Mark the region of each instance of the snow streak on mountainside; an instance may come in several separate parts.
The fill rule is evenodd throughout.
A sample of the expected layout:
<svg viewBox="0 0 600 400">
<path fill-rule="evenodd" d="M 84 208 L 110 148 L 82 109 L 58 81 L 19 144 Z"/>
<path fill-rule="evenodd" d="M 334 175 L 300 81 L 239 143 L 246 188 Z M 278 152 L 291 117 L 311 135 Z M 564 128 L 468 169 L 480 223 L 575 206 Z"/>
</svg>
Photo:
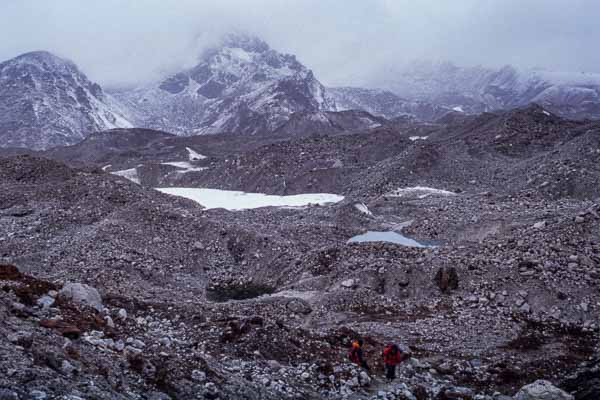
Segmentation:
<svg viewBox="0 0 600 400">
<path fill-rule="evenodd" d="M 113 128 L 132 126 L 112 97 L 103 92 L 100 86 L 92 82 L 79 70 L 75 64 L 46 52 L 39 51 L 24 54 L 13 59 L 0 63 L 0 147 L 26 147 L 34 149 L 44 149 L 52 146 L 74 144 L 90 133 Z"/>
<path fill-rule="evenodd" d="M 190 69 L 176 74 L 158 83 L 133 90 L 114 92 L 116 96 L 134 111 L 138 125 L 187 135 L 231 131 L 246 133 L 272 132 L 286 122 L 294 112 L 315 112 L 335 109 L 334 101 L 326 95 L 325 87 L 314 77 L 312 72 L 296 60 L 295 56 L 276 52 L 260 39 L 244 35 L 230 34 L 224 38 L 220 46 L 210 49 L 203 54 L 198 65 Z"/>
<path fill-rule="evenodd" d="M 434 63 L 430 62 L 414 62 L 406 67 L 378 75 L 386 78 L 373 78 L 370 85 L 390 90 L 402 97 L 428 102 L 441 106 L 470 113 L 515 108 L 535 102 L 563 116 L 573 118 L 600 118 L 600 74 L 550 72 L 542 70 L 519 70 L 509 65 L 496 70 L 479 66 L 463 68 L 447 62 Z"/>
</svg>

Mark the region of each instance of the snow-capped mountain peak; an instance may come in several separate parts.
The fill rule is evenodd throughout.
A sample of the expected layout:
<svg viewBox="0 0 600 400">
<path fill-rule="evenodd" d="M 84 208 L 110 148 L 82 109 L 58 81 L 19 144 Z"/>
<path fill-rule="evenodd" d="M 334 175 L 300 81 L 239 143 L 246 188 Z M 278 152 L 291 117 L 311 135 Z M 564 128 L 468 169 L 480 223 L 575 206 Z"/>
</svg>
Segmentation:
<svg viewBox="0 0 600 400">
<path fill-rule="evenodd" d="M 195 67 L 177 73 L 157 83 L 132 91 L 115 93 L 118 97 L 136 111 L 137 122 L 143 126 L 167 130 L 180 134 L 214 133 L 226 131 L 235 131 L 243 133 L 272 132 L 288 120 L 291 114 L 298 112 L 312 112 L 333 110 L 335 106 L 332 99 L 327 96 L 325 89 L 312 72 L 298 61 L 295 56 L 278 52 L 270 48 L 267 43 L 253 36 L 242 34 L 229 34 L 224 36 L 218 45 L 204 51 Z"/>
<path fill-rule="evenodd" d="M 53 72 L 72 73 L 78 70 L 76 66 L 72 61 L 57 56 L 47 51 L 34 51 L 22 54 L 2 64 L 9 64 L 14 67 L 21 67 L 23 68 L 28 67 L 37 69 L 48 72 Z"/>
<path fill-rule="evenodd" d="M 45 51 L 36 51 L 21 55 L 13 59 L 0 63 L 0 137 L 2 146 L 15 146 L 41 149 L 53 146 L 76 143 L 92 132 L 119 127 L 131 127 L 132 125 L 122 113 L 118 104 L 95 83 L 90 81 L 77 67 L 74 63 Z"/>
</svg>

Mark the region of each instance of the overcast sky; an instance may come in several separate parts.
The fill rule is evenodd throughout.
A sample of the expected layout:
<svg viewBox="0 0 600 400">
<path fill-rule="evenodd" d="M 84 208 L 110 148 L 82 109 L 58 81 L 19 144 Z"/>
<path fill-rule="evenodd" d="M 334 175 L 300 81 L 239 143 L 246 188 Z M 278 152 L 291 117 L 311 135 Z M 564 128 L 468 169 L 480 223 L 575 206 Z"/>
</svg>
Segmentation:
<svg viewBox="0 0 600 400">
<path fill-rule="evenodd" d="M 124 84 L 152 79 L 185 66 L 192 65 L 201 49 L 221 34 L 234 28 L 259 35 L 278 50 L 295 54 L 326 84 L 352 84 L 384 66 L 400 65 L 414 59 L 450 60 L 460 65 L 480 64 L 490 66 L 511 64 L 522 67 L 540 67 L 557 70 L 600 72 L 600 1 L 594 0 L 197 0 L 0 0 L 0 59 L 4 60 L 31 50 L 49 50 L 74 61 L 94 80 L 105 85 Z"/>
</svg>

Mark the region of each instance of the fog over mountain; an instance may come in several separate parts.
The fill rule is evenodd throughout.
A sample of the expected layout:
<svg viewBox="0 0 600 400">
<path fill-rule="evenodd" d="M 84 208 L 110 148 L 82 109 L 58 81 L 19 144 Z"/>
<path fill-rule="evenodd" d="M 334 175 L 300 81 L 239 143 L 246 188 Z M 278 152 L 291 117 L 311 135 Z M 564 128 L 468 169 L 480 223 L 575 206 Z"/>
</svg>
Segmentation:
<svg viewBox="0 0 600 400">
<path fill-rule="evenodd" d="M 373 71 L 393 71 L 385 68 L 417 59 L 448 60 L 460 65 L 482 65 L 496 67 L 508 64 L 523 68 L 540 67 L 553 70 L 600 72 L 600 54 L 592 50 L 600 38 L 600 27 L 595 20 L 600 10 L 600 4 L 592 0 L 524 0 L 463 0 L 448 2 L 429 0 L 417 2 L 405 0 L 327 1 L 226 0 L 215 2 L 200 0 L 161 1 L 157 0 L 85 2 L 70 0 L 43 2 L 28 0 L 8 0 L 0 3 L 0 13 L 4 18 L 0 33 L 5 40 L 0 41 L 0 59 L 4 60 L 32 50 L 47 50 L 76 61 L 85 73 L 104 86 L 124 85 L 146 81 L 195 65 L 201 50 L 211 45 L 223 33 L 236 29 L 259 35 L 278 50 L 297 55 L 300 61 L 309 66 L 325 85 L 361 85 Z"/>
</svg>

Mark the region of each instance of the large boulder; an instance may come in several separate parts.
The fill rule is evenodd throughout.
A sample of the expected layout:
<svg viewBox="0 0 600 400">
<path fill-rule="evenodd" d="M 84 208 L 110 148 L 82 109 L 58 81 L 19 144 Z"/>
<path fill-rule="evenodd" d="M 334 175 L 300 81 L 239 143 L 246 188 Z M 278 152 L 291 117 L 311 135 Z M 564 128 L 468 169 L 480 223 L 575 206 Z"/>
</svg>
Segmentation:
<svg viewBox="0 0 600 400">
<path fill-rule="evenodd" d="M 78 283 L 66 283 L 59 293 L 59 299 L 94 308 L 99 311 L 102 311 L 103 307 L 101 296 L 97 290 L 89 285 Z"/>
<path fill-rule="evenodd" d="M 552 385 L 551 382 L 544 380 L 538 380 L 533 383 L 525 386 L 514 396 L 514 400 L 574 400 L 574 397 L 566 392 Z"/>
</svg>

